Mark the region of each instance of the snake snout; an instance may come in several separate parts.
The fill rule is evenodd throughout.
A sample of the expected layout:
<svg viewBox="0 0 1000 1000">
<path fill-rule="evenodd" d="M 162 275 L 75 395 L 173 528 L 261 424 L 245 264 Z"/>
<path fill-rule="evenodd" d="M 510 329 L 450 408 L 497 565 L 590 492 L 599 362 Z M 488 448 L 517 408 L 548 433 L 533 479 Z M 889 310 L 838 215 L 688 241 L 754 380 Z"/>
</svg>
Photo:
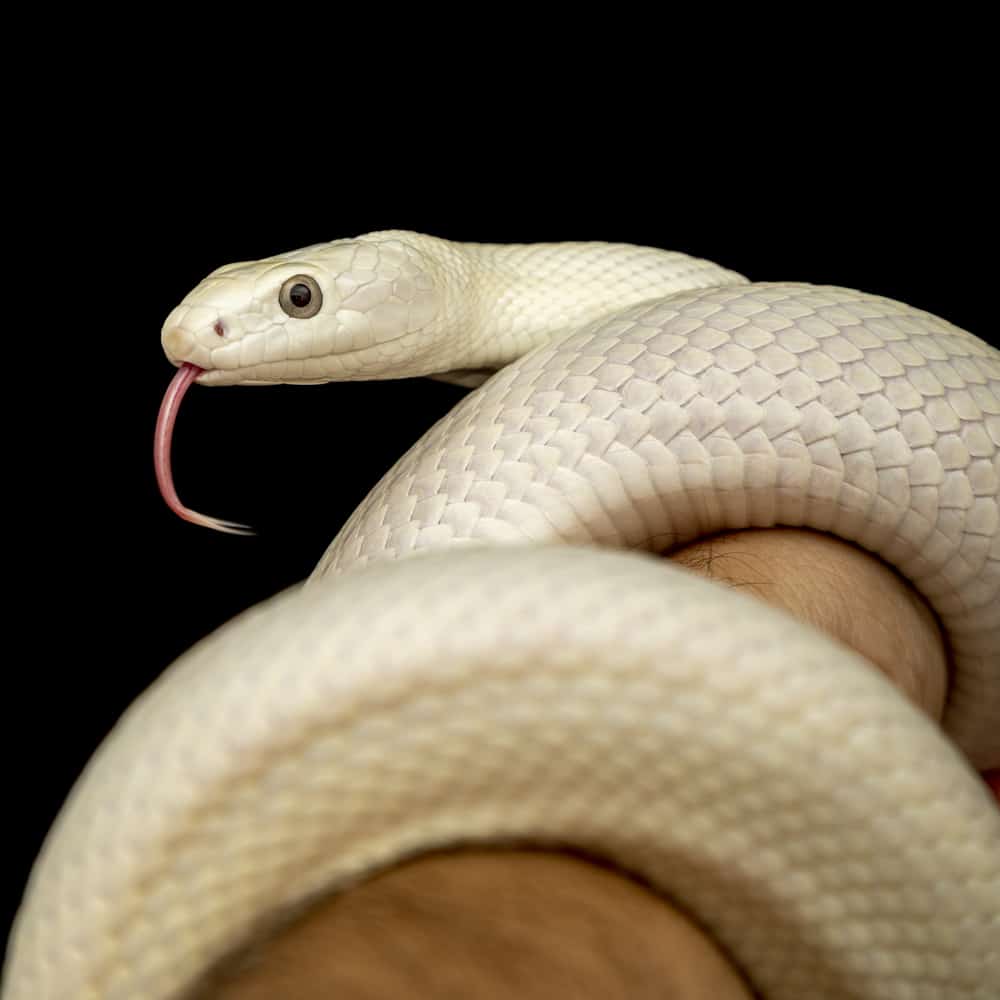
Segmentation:
<svg viewBox="0 0 1000 1000">
<path fill-rule="evenodd" d="M 212 353 L 219 341 L 219 336 L 224 336 L 223 309 L 219 303 L 202 304 L 186 300 L 168 315 L 161 329 L 161 346 L 166 356 L 174 365 L 193 364 L 202 369 L 213 368 Z"/>
<path fill-rule="evenodd" d="M 175 327 L 165 332 L 162 337 L 162 345 L 167 356 L 172 360 L 180 359 L 190 354 L 195 346 L 195 340 L 193 336 L 188 330 L 179 327 Z"/>
</svg>

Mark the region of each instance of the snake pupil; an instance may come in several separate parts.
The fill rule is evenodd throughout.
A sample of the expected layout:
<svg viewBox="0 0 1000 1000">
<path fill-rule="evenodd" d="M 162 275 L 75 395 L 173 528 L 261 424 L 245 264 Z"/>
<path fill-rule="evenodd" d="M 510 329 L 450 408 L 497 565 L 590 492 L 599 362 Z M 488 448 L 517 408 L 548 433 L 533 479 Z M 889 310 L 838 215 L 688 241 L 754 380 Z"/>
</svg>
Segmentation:
<svg viewBox="0 0 1000 1000">
<path fill-rule="evenodd" d="M 307 285 L 299 283 L 293 286 L 290 290 L 289 295 L 290 300 L 294 306 L 301 308 L 307 306 L 311 299 L 311 291 Z"/>
</svg>

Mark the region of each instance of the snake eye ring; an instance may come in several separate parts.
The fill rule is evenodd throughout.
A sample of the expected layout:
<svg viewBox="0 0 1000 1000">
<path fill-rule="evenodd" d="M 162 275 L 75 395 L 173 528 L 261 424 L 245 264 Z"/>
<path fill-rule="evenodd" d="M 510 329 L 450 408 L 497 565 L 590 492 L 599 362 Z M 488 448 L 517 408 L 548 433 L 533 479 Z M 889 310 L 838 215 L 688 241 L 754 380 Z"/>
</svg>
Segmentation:
<svg viewBox="0 0 1000 1000">
<path fill-rule="evenodd" d="M 279 293 L 279 302 L 284 312 L 292 318 L 310 318 L 318 313 L 322 305 L 323 297 L 321 289 L 315 279 L 308 275 L 300 274 L 291 277 L 284 282 Z"/>
</svg>

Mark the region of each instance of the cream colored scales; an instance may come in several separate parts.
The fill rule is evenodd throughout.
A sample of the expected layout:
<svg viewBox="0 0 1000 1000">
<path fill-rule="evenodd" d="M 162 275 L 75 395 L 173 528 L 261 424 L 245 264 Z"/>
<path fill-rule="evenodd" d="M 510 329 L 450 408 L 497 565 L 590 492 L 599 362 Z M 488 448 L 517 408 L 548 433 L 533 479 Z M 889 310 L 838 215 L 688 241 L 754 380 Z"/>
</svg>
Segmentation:
<svg viewBox="0 0 1000 1000">
<path fill-rule="evenodd" d="M 202 367 L 201 384 L 364 379 L 499 369 L 406 453 L 342 528 L 305 587 L 262 604 L 192 649 L 131 708 L 89 765 L 54 827 L 36 867 L 8 950 L 3 999 L 180 998 L 202 971 L 274 914 L 431 846 L 510 839 L 578 845 L 609 857 L 685 903 L 767 998 L 988 998 L 1000 992 L 1000 815 L 971 767 L 1000 766 L 1000 351 L 941 319 L 892 300 L 839 288 L 755 282 L 684 254 L 613 244 L 474 245 L 391 231 L 219 269 L 168 317 L 162 338 L 170 360 Z M 862 660 L 778 611 L 643 554 L 718 531 L 779 524 L 813 527 L 869 549 L 898 569 L 934 608 L 947 635 L 954 668 L 943 734 Z"/>
</svg>

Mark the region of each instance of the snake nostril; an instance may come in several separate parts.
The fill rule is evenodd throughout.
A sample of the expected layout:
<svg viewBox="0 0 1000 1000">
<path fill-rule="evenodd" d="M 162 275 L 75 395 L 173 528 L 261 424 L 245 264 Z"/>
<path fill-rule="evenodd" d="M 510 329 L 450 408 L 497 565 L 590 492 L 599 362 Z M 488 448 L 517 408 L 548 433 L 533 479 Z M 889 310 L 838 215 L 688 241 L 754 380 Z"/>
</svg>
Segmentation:
<svg viewBox="0 0 1000 1000">
<path fill-rule="evenodd" d="M 224 337 L 225 331 L 223 324 L 220 320 L 215 323 L 213 327 L 215 333 L 220 337 Z"/>
</svg>

